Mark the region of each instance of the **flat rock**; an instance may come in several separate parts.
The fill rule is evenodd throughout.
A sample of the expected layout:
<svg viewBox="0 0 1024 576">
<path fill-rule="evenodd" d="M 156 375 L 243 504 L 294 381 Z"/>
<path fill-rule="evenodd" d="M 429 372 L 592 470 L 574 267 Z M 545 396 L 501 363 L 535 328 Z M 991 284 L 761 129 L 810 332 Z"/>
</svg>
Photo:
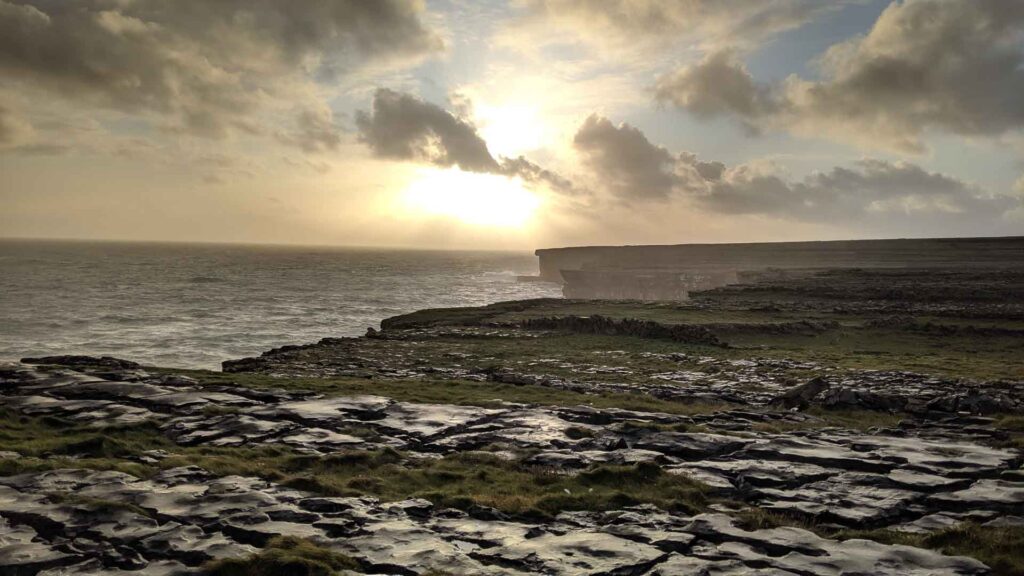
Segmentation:
<svg viewBox="0 0 1024 576">
<path fill-rule="evenodd" d="M 429 530 L 406 520 L 394 520 L 377 523 L 367 527 L 368 535 L 335 541 L 330 545 L 335 550 L 356 557 L 376 571 L 399 574 L 414 574 L 434 570 L 462 574 L 503 574 L 502 570 L 480 563 L 468 554 L 478 547 L 466 541 L 466 546 L 460 547 L 457 542 L 452 542 Z"/>
<path fill-rule="evenodd" d="M 475 556 L 500 565 L 522 571 L 557 575 L 582 574 L 640 574 L 656 564 L 665 557 L 666 553 L 653 546 L 632 541 L 609 534 L 589 531 L 574 531 L 561 535 L 547 534 L 509 545 L 477 552 Z"/>
<path fill-rule="evenodd" d="M 1024 482 L 1018 482 L 996 479 L 983 479 L 977 481 L 965 489 L 949 493 L 935 494 L 929 500 L 957 510 L 988 509 L 1005 509 L 1017 511 L 1024 509 Z"/>
<path fill-rule="evenodd" d="M 0 573 L 11 576 L 32 575 L 42 570 L 70 564 L 77 562 L 80 558 L 57 550 L 51 546 L 37 540 L 37 532 L 26 526 L 13 526 L 6 520 L 0 517 Z"/>
<path fill-rule="evenodd" d="M 704 433 L 660 432 L 643 435 L 632 442 L 632 447 L 659 452 L 686 460 L 692 460 L 705 459 L 737 451 L 751 442 L 750 440 L 734 436 Z"/>
</svg>

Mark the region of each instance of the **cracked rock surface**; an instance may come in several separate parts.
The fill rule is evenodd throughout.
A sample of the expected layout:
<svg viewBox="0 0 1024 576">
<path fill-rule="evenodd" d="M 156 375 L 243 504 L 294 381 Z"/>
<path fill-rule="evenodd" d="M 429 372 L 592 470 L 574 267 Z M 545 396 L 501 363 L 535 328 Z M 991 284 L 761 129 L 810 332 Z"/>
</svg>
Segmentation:
<svg viewBox="0 0 1024 576">
<path fill-rule="evenodd" d="M 136 366 L 111 363 L 101 371 L 19 363 L 0 366 L 0 400 L 5 408 L 29 416 L 53 416 L 82 423 L 152 423 L 181 446 L 285 445 L 314 456 L 350 449 L 395 448 L 424 459 L 496 445 L 530 451 L 535 462 L 569 474 L 596 463 L 656 462 L 666 470 L 702 481 L 718 496 L 828 526 L 862 529 L 886 528 L 921 534 L 964 521 L 1013 524 L 1024 514 L 1024 482 L 1019 451 L 988 444 L 998 433 L 985 417 L 940 412 L 905 420 L 898 427 L 865 432 L 832 427 L 750 434 L 751 424 L 799 424 L 815 417 L 794 411 L 737 409 L 691 416 L 578 406 L 544 407 L 510 404 L 495 408 L 402 402 L 376 395 L 324 397 L 311 393 L 224 385 L 207 387 L 188 377 L 150 374 Z M 120 472 L 71 468 L 0 477 L 0 574 L 172 574 L 194 572 L 207 560 L 251 554 L 277 535 L 296 535 L 354 557 L 367 573 L 420 574 L 435 570 L 458 574 L 982 574 L 989 570 L 977 560 L 864 540 L 832 541 L 800 528 L 744 529 L 727 512 L 685 516 L 642 505 L 609 512 L 566 512 L 548 523 L 436 508 L 430 501 L 379 502 L 371 498 L 327 498 L 247 476 L 217 477 L 197 467 L 169 468 L 146 480 Z M 125 506 L 100 509 L 58 497 L 69 492 L 81 498 L 118 502 Z M 703 427 L 701 432 L 670 431 L 665 426 L 681 424 Z"/>
<path fill-rule="evenodd" d="M 169 469 L 145 481 L 123 473 L 65 469 L 0 478 L 0 566 L 6 574 L 94 574 L 144 569 L 144 573 L 181 574 L 194 572 L 206 560 L 249 553 L 277 534 L 300 535 L 326 547 L 351 555 L 370 573 L 413 574 L 436 570 L 467 574 L 669 574 L 687 573 L 748 574 L 752 568 L 778 574 L 985 574 L 988 569 L 978 561 L 904 546 L 890 546 L 863 540 L 832 541 L 794 527 L 745 531 L 725 514 L 703 514 L 687 518 L 644 507 L 599 513 L 566 513 L 546 524 L 476 520 L 457 510 L 410 510 L 401 504 L 383 504 L 370 498 L 323 498 L 256 479 L 237 476 L 216 478 L 195 467 Z M 47 497 L 59 490 L 67 490 L 133 505 L 139 510 L 96 513 L 75 505 L 50 503 Z M 344 535 L 334 527 L 345 524 Z"/>
</svg>

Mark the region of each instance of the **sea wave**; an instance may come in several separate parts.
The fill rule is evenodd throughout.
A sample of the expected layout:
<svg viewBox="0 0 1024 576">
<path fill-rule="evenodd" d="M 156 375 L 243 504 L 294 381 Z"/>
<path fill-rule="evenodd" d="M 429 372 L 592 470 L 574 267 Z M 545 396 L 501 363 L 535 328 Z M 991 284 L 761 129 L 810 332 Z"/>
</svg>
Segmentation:
<svg viewBox="0 0 1024 576">
<path fill-rule="evenodd" d="M 281 345 L 316 341 L 326 336 L 358 336 L 385 317 L 425 308 L 477 305 L 503 300 L 559 296 L 557 286 L 514 281 L 516 274 L 536 274 L 537 261 L 533 254 L 342 250 L 276 250 L 272 248 L 159 245 L 0 242 L 0 258 L 5 260 L 0 280 L 0 357 L 69 353 L 117 355 L 145 363 L 183 367 L 218 368 L 221 361 L 259 353 Z"/>
</svg>

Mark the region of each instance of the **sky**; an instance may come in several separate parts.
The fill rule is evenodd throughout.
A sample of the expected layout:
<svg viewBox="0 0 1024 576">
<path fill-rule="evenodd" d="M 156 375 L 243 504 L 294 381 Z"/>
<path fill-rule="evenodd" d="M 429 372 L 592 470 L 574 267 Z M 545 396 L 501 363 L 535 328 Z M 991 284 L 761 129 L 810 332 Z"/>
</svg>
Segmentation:
<svg viewBox="0 0 1024 576">
<path fill-rule="evenodd" d="M 1024 235 L 1024 3 L 1013 0 L 337 0 L 0 0 L 0 237 L 267 243 L 469 249 L 525 249 L 569 245 L 770 241 L 859 238 Z"/>
</svg>

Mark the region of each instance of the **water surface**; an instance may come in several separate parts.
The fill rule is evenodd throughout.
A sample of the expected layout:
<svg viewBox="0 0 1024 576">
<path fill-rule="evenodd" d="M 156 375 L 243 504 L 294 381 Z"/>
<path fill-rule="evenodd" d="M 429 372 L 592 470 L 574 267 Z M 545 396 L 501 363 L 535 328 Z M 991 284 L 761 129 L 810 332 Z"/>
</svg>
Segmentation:
<svg viewBox="0 0 1024 576">
<path fill-rule="evenodd" d="M 311 342 L 327 337 L 359 335 L 385 317 L 429 307 L 478 305 L 503 300 L 561 295 L 559 287 L 550 284 L 516 283 L 515 275 L 537 273 L 536 257 L 529 253 L 428 251 L 171 244 L 102 243 L 4 240 L 0 242 L 0 360 L 32 355 L 57 354 L 111 355 L 162 366 L 216 368 L 223 360 L 253 355 L 276 346 Z"/>
</svg>

